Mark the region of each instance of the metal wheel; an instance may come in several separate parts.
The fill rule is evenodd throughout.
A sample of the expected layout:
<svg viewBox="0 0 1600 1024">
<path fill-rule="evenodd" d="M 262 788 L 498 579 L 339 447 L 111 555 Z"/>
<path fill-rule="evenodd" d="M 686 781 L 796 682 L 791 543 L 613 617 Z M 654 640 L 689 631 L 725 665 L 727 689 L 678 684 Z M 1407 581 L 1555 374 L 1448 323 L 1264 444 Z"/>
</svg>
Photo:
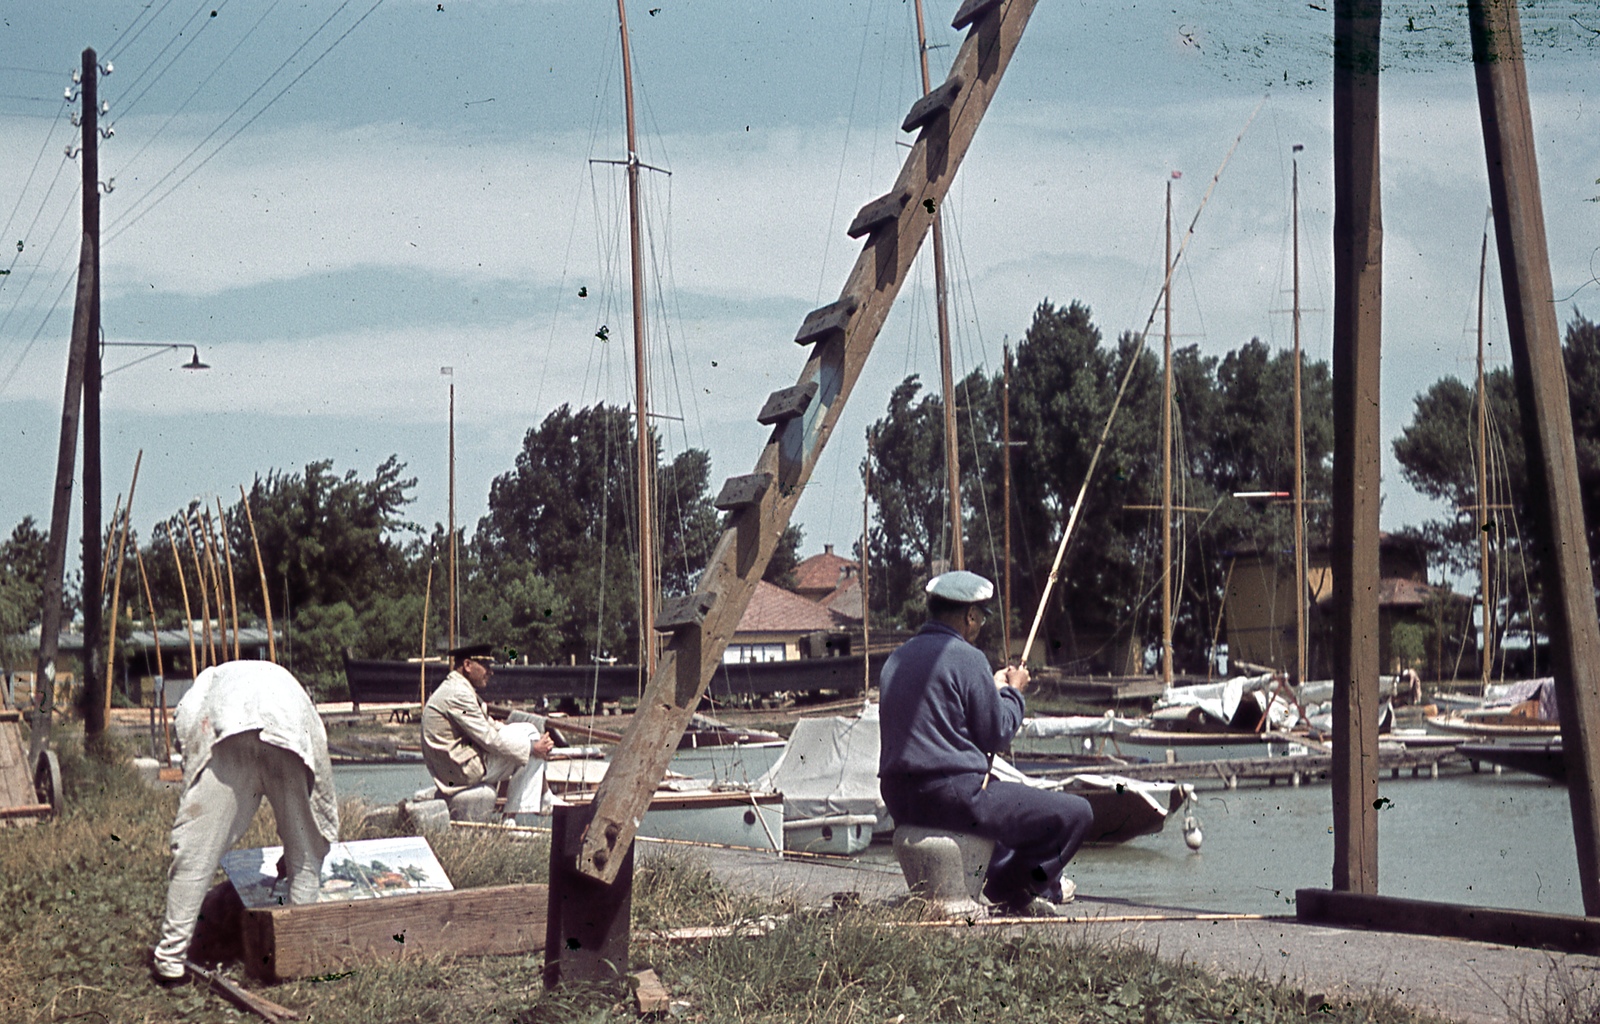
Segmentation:
<svg viewBox="0 0 1600 1024">
<path fill-rule="evenodd" d="M 37 802 L 51 805 L 53 816 L 59 816 L 62 809 L 62 786 L 59 762 L 55 751 L 47 749 L 40 754 L 34 777 L 34 785 Z"/>
</svg>

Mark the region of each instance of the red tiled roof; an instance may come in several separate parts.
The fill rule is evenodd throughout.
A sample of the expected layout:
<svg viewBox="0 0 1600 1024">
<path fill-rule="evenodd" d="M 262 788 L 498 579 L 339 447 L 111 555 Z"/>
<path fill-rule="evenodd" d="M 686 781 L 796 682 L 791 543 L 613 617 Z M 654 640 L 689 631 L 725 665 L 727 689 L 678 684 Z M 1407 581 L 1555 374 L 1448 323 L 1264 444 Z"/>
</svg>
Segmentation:
<svg viewBox="0 0 1600 1024">
<path fill-rule="evenodd" d="M 765 581 L 760 581 L 739 623 L 736 633 L 779 632 L 802 633 L 833 628 L 836 623 L 827 609 L 816 603 Z"/>
<path fill-rule="evenodd" d="M 859 576 L 852 575 L 841 583 L 836 589 L 818 602 L 824 608 L 828 610 L 839 624 L 859 624 L 863 618 L 863 603 Z"/>
<path fill-rule="evenodd" d="M 858 563 L 840 556 L 829 550 L 821 554 L 811 556 L 798 563 L 794 570 L 794 591 L 823 593 L 830 592 L 839 586 L 848 569 L 852 574 L 859 569 Z"/>
</svg>

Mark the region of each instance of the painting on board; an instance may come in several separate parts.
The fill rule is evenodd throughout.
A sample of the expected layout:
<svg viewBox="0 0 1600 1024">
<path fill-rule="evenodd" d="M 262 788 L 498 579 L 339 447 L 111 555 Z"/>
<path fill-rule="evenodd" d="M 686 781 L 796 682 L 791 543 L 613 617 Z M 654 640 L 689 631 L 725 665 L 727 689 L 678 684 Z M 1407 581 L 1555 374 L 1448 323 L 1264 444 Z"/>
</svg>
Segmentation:
<svg viewBox="0 0 1600 1024">
<path fill-rule="evenodd" d="M 453 886 L 424 837 L 414 836 L 340 842 L 333 843 L 322 866 L 318 902 L 332 902 L 451 890 Z M 288 904 L 288 879 L 279 877 L 278 867 L 282 846 L 231 851 L 222 858 L 222 866 L 245 906 L 254 909 Z"/>
</svg>

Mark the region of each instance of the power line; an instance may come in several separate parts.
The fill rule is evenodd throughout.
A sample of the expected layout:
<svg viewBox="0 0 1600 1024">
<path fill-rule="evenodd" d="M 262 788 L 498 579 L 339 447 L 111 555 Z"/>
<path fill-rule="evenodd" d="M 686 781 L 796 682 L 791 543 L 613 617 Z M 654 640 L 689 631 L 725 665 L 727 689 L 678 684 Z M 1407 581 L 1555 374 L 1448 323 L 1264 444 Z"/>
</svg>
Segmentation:
<svg viewBox="0 0 1600 1024">
<path fill-rule="evenodd" d="M 382 4 L 384 0 L 374 0 L 372 6 L 359 18 L 334 40 L 304 69 L 185 175 L 159 196 L 149 202 L 140 212 L 125 223 L 128 213 L 112 224 L 114 230 L 105 241 L 110 243 L 134 225 L 191 178 L 270 108 L 312 70 Z M 265 79 L 237 108 L 170 171 L 152 187 L 152 192 L 158 188 L 248 104 L 324 30 L 350 2 L 346 0 Z"/>
</svg>

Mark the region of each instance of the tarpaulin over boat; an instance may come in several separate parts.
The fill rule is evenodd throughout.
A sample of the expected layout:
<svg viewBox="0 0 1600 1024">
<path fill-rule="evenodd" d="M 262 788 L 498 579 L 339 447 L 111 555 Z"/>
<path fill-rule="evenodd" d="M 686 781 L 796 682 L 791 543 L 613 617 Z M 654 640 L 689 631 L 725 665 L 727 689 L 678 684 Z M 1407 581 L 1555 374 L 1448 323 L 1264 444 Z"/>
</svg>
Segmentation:
<svg viewBox="0 0 1600 1024">
<path fill-rule="evenodd" d="M 839 815 L 874 815 L 878 821 L 877 832 L 894 827 L 879 793 L 877 774 L 880 749 L 880 725 L 874 704 L 861 717 L 800 719 L 797 723 L 783 754 L 774 766 L 754 785 L 757 790 L 775 790 L 783 794 L 786 820 L 807 819 Z"/>
<path fill-rule="evenodd" d="M 1044 738 L 1082 736 L 1127 736 L 1143 723 L 1139 721 L 1116 717 L 1109 711 L 1102 716 L 1050 716 L 1025 718 L 1017 735 L 1020 738 Z"/>
<path fill-rule="evenodd" d="M 1557 698 L 1553 676 L 1505 684 L 1492 684 L 1487 688 L 1483 709 L 1507 708 L 1536 699 L 1539 704 L 1539 717 L 1546 721 L 1559 721 Z"/>
</svg>

